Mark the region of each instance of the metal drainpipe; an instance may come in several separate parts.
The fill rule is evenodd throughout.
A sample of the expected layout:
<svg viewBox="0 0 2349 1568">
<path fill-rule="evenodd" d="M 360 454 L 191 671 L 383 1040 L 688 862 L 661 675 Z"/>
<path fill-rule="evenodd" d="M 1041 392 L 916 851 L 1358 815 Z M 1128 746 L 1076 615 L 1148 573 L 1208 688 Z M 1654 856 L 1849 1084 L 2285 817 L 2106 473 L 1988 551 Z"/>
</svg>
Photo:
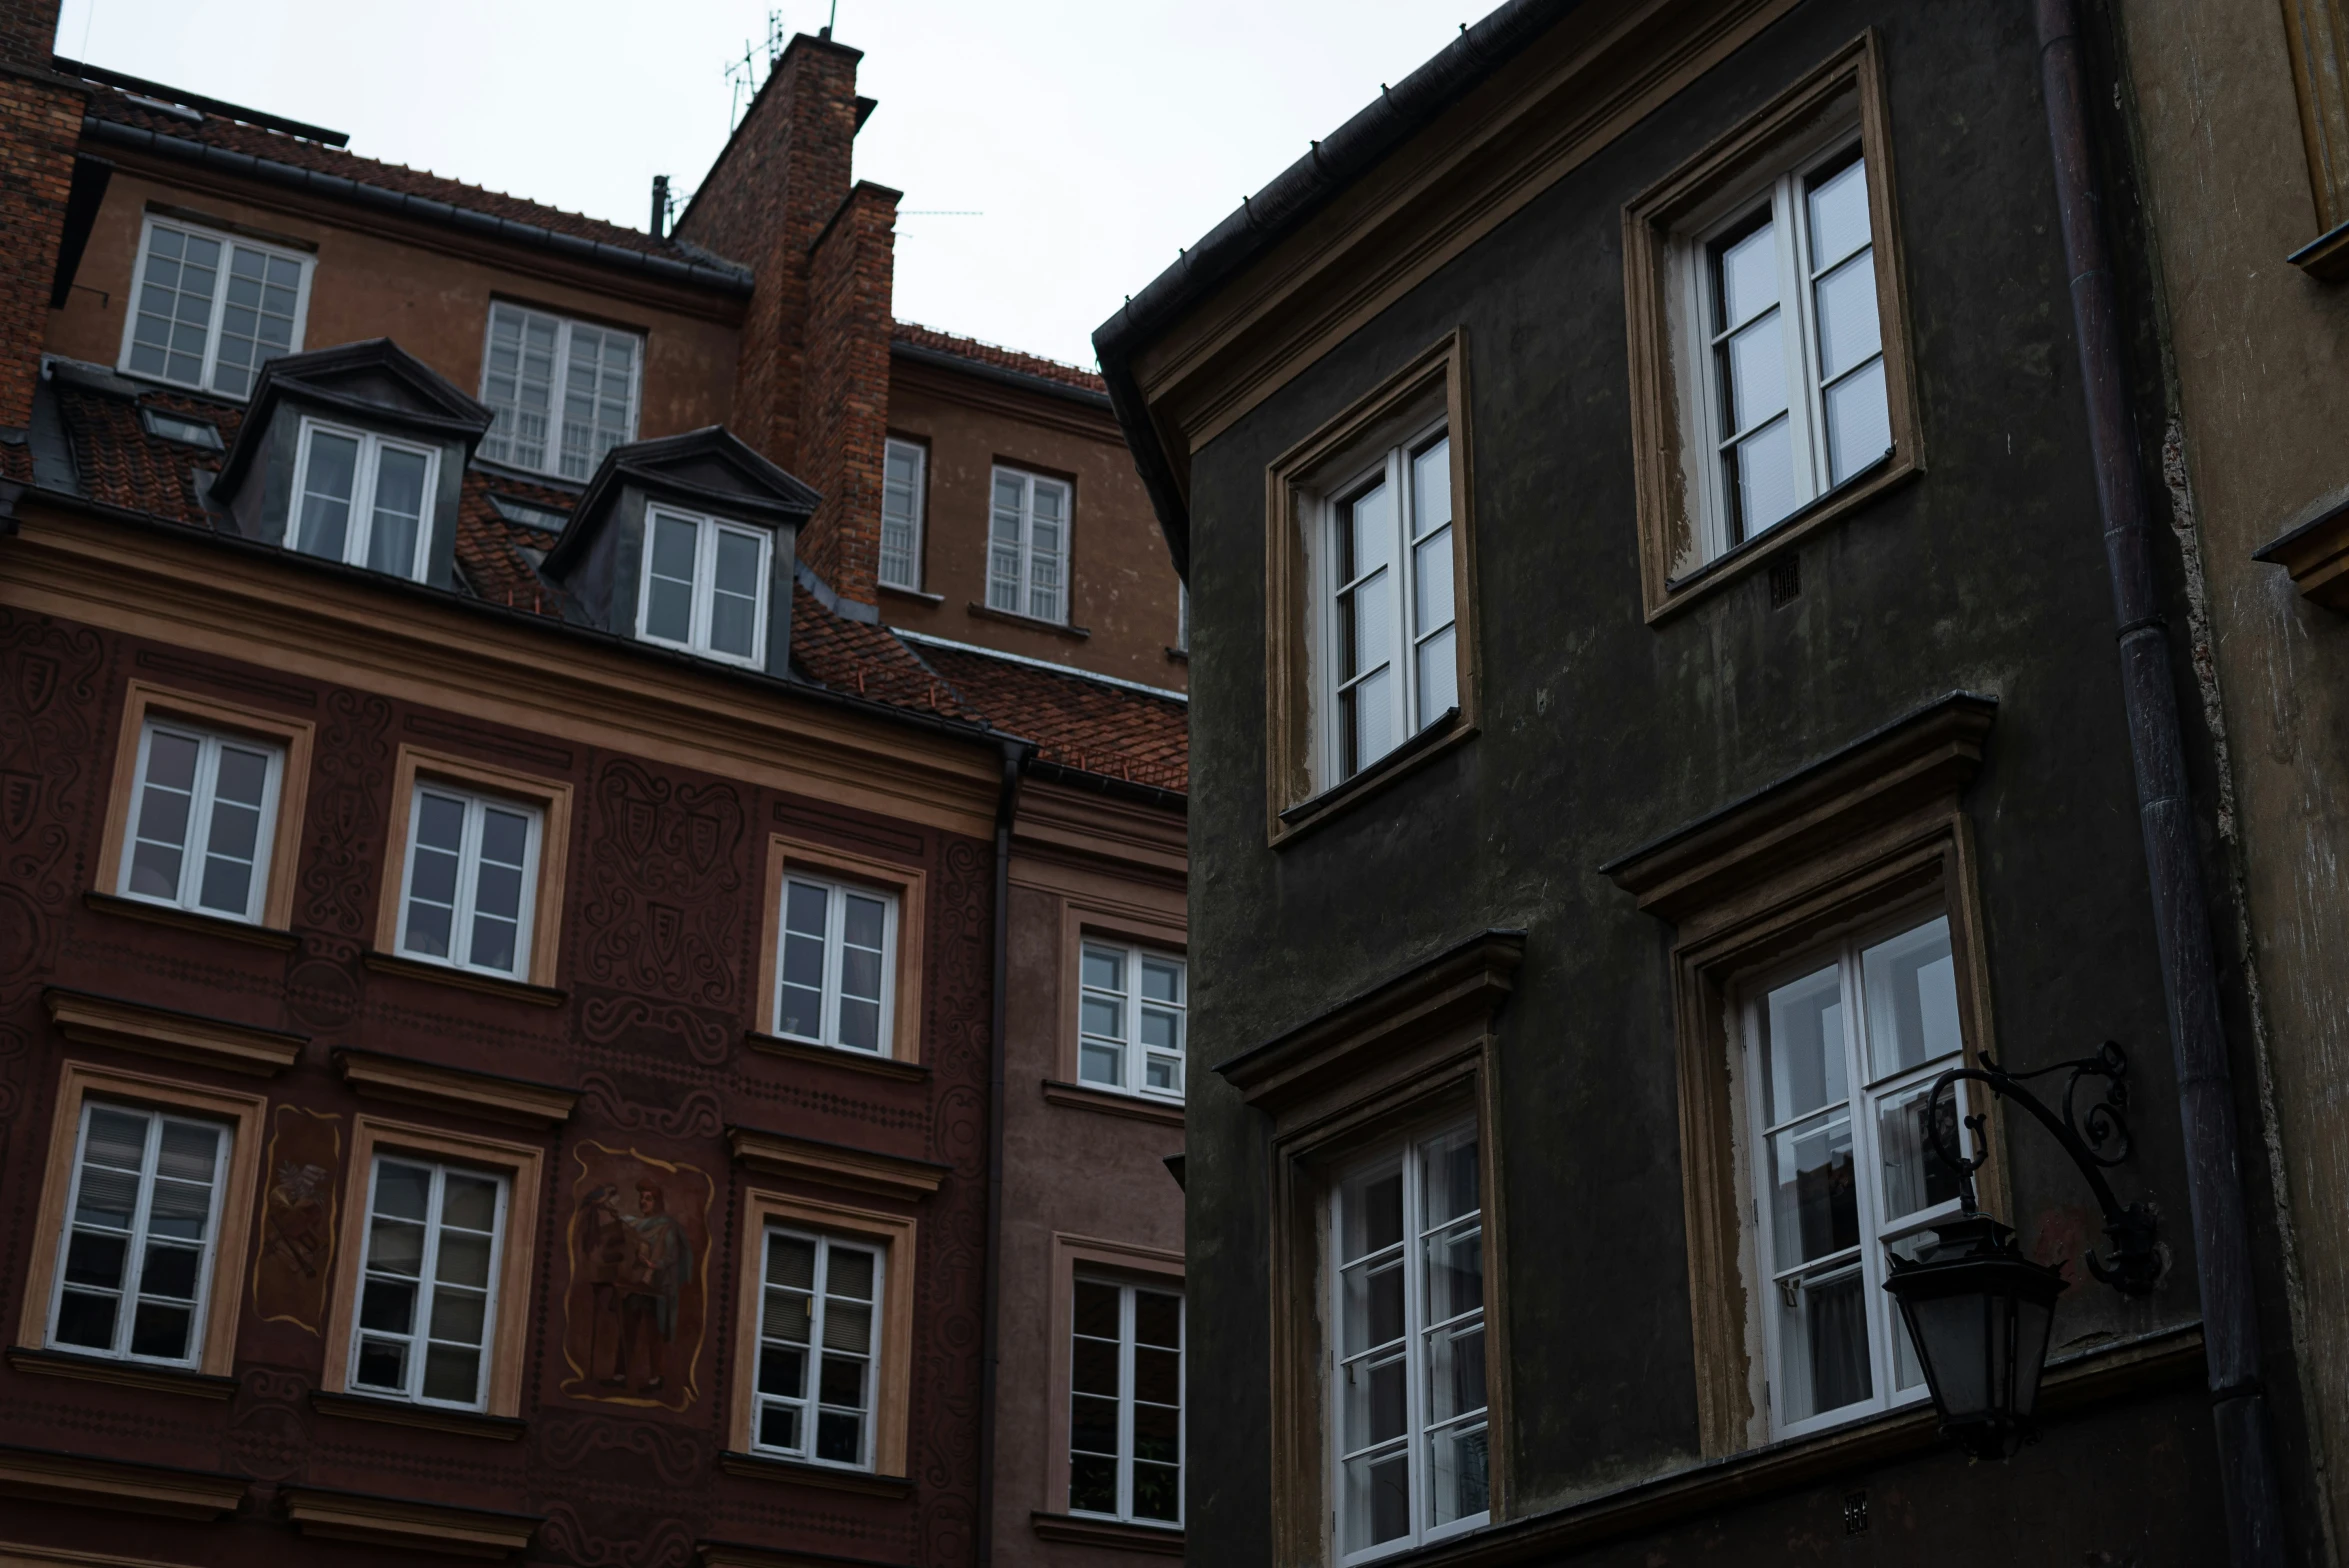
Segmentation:
<svg viewBox="0 0 2349 1568">
<path fill-rule="evenodd" d="M 2155 579 L 2150 521 L 2123 373 L 2115 284 L 2100 213 L 2103 194 L 2091 151 L 2077 0 L 2037 0 L 2043 82 L 2100 509 L 2117 621 L 2123 685 L 2177 1076 L 2212 1410 L 2233 1565 L 2244 1568 L 2283 1564 L 2284 1544 L 2271 1424 L 2259 1375 L 2261 1353 L 2228 1058 L 2220 1018 L 2207 896 L 2201 879 L 2169 645 Z"/>
<path fill-rule="evenodd" d="M 995 832 L 994 917 L 988 1116 L 989 1120 L 986 1207 L 986 1245 L 983 1264 L 983 1327 L 979 1421 L 979 1504 L 974 1560 L 983 1567 L 992 1563 L 995 1514 L 994 1484 L 999 1356 L 1003 1172 L 1005 1115 L 1009 886 L 1008 872 L 1020 777 L 1029 749 L 1019 742 L 1003 742 L 1003 770 Z"/>
</svg>

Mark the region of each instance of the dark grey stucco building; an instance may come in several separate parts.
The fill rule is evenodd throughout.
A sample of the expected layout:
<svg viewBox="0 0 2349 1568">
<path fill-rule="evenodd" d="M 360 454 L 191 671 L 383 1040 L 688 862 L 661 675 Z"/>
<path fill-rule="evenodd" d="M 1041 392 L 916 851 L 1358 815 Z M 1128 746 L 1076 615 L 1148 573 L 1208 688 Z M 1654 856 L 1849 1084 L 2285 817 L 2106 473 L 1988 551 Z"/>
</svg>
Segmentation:
<svg viewBox="0 0 2349 1568">
<path fill-rule="evenodd" d="M 2145 522 L 2159 478 L 2129 433 L 2163 416 L 2161 348 L 2104 13 L 1971 0 L 1516 0 L 1314 148 L 1102 327 L 1095 343 L 1192 600 L 1192 1058 L 1187 1133 L 1189 1553 L 1200 1564 L 1819 1562 L 2125 1564 L 2328 1561 L 2263 1169 L 2253 1073 L 2224 1052 L 2248 1034 L 2236 955 L 2210 952 L 2203 889 L 2235 885 L 2207 812 L 2217 763 L 2183 648 L 2191 544 Z M 2088 1275 L 2105 1217 L 2046 1131 L 1972 1087 L 1981 1198 L 2033 1258 L 2064 1265 L 2035 1447 L 1985 1466 L 1948 1447 L 1883 1279 L 1959 1210 L 1957 1174 L 1934 1151 L 1924 1091 L 1952 1066 L 2049 1063 L 2122 1045 L 2134 1150 L 2111 1180 L 2155 1213 L 2167 1267 L 2150 1293 L 2126 1297 Z"/>
</svg>

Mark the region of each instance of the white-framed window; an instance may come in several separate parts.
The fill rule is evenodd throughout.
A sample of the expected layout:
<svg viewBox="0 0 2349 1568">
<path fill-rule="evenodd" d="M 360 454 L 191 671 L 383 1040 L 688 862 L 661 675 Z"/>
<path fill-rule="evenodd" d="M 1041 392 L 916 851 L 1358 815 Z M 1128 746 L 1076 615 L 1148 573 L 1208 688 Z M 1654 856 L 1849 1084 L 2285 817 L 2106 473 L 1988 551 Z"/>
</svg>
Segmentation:
<svg viewBox="0 0 2349 1568">
<path fill-rule="evenodd" d="M 1440 422 L 1366 460 L 1346 481 L 1331 488 L 1322 526 L 1320 703 L 1325 719 L 1326 788 L 1352 777 L 1458 706 L 1451 445 L 1447 428 Z"/>
<path fill-rule="evenodd" d="M 224 1126 L 174 1114 L 90 1100 L 83 1107 L 74 1175 L 49 1314 L 49 1345 L 57 1349 L 182 1367 L 196 1365 L 201 1355 L 205 1312 L 216 1255 L 222 1180 L 232 1133 Z"/>
<path fill-rule="evenodd" d="M 117 892 L 122 895 L 249 922 L 261 918 L 285 758 L 280 747 L 152 717 L 142 726 L 133 809 Z"/>
<path fill-rule="evenodd" d="M 1187 1004 L 1186 962 L 1182 957 L 1091 938 L 1080 944 L 1079 1079 L 1086 1085 L 1178 1101 L 1183 1100 Z"/>
<path fill-rule="evenodd" d="M 1789 169 L 1744 208 L 1697 240 L 1688 269 L 1706 349 L 1686 357 L 1699 368 L 1703 391 L 1696 413 L 1706 459 L 1701 466 L 1702 551 L 1707 560 L 1758 536 L 1885 456 L 1892 443 L 1881 335 L 1866 162 L 1855 140 Z"/>
<path fill-rule="evenodd" d="M 1184 1322 L 1182 1293 L 1174 1289 L 1077 1277 L 1074 1283 L 1070 1377 L 1070 1513 L 1180 1528 L 1182 1520 Z"/>
<path fill-rule="evenodd" d="M 778 1036 L 885 1056 L 890 1054 L 893 1029 L 898 900 L 892 893 L 832 882 L 793 871 L 784 878 L 773 1029 Z"/>
<path fill-rule="evenodd" d="M 648 506 L 638 625 L 644 640 L 743 665 L 763 665 L 772 538 L 766 531 L 658 506 Z"/>
<path fill-rule="evenodd" d="M 505 1231 L 508 1184 L 504 1175 L 394 1155 L 378 1155 L 370 1175 L 367 1230 L 347 1385 L 353 1391 L 451 1407 L 480 1409 L 485 1401 L 497 1300 L 498 1265 Z"/>
<path fill-rule="evenodd" d="M 987 603 L 992 610 L 1063 624 L 1068 615 L 1066 571 L 1072 490 L 1066 482 L 999 465 L 993 470 L 989 551 Z"/>
<path fill-rule="evenodd" d="M 289 544 L 300 552 L 417 581 L 425 578 L 439 457 L 437 448 L 307 419 L 302 420 L 293 484 Z"/>
<path fill-rule="evenodd" d="M 885 442 L 885 453 L 879 581 L 886 585 L 917 591 L 922 587 L 923 527 L 925 511 L 927 450 L 920 444 L 892 438 Z"/>
<path fill-rule="evenodd" d="M 765 1238 L 752 1435 L 753 1451 L 813 1463 L 860 1469 L 872 1468 L 879 1351 L 879 1312 L 884 1262 L 880 1249 L 820 1235 L 769 1227 Z"/>
<path fill-rule="evenodd" d="M 495 418 L 478 449 L 482 458 L 577 480 L 589 478 L 610 448 L 635 439 L 643 342 L 636 333 L 580 322 L 503 301 L 492 301 L 488 319 L 481 397 Z"/>
<path fill-rule="evenodd" d="M 403 956 L 511 978 L 522 975 L 528 967 L 537 881 L 541 814 L 535 807 L 476 794 L 437 782 L 419 782 L 413 796 L 396 949 Z"/>
<path fill-rule="evenodd" d="M 1759 1135 L 1747 1140 L 1759 1258 L 1770 1282 L 1762 1292 L 1772 1436 L 1795 1436 L 1927 1397 L 1925 1381 L 1884 1283 L 1887 1250 L 1908 1254 L 1920 1234 L 1959 1209 L 1959 1176 L 1935 1153 L 1926 1120 L 1927 1091 L 1939 1073 L 1958 1063 L 1963 1046 L 1949 921 L 1940 915 L 1826 949 L 1748 989 L 1742 1006 L 1747 1113 Z M 1961 1137 L 1967 1099 L 1960 1083 L 1949 1130 Z"/>
<path fill-rule="evenodd" d="M 1329 1361 L 1339 1561 L 1351 1563 L 1473 1529 L 1490 1519 L 1483 1265 L 1478 1136 L 1473 1125 L 1460 1125 L 1386 1150 L 1346 1170 L 1334 1188 L 1331 1220 L 1333 1296 L 1328 1320 L 1339 1326 Z"/>
<path fill-rule="evenodd" d="M 119 365 L 123 371 L 235 398 L 247 397 L 266 361 L 301 349 L 314 256 L 150 215 L 145 219 Z"/>
</svg>

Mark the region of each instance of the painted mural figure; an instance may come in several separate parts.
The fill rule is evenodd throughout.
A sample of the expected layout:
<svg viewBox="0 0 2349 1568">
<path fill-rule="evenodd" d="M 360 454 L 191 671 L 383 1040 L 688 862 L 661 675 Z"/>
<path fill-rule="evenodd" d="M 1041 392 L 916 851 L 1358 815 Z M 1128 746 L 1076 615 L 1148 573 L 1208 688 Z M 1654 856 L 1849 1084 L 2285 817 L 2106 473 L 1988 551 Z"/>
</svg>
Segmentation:
<svg viewBox="0 0 2349 1568">
<path fill-rule="evenodd" d="M 626 1387 L 638 1346 L 643 1347 L 646 1376 L 637 1391 L 652 1394 L 664 1386 L 667 1347 L 675 1341 L 681 1292 L 693 1271 L 692 1243 L 683 1226 L 667 1212 L 663 1189 L 648 1179 L 636 1184 L 637 1214 L 623 1214 L 617 1185 L 598 1185 L 581 1203 L 591 1231 L 585 1261 L 592 1302 L 593 1325 L 590 1356 L 602 1342 L 607 1321 L 613 1329 L 610 1371 L 598 1380 L 605 1387 Z"/>
</svg>

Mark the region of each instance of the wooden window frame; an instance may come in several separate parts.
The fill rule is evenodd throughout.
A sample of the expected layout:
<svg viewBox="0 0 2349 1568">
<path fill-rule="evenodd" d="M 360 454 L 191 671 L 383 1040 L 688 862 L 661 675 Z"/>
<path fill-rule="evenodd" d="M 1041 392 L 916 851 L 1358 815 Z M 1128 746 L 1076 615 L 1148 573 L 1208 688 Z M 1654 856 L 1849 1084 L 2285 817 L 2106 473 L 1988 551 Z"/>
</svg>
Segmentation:
<svg viewBox="0 0 2349 1568">
<path fill-rule="evenodd" d="M 1370 393 L 1276 459 L 1267 469 L 1266 536 L 1266 652 L 1267 843 L 1275 848 L 1470 738 L 1478 728 L 1480 704 L 1474 498 L 1471 482 L 1467 331 L 1462 326 L 1426 349 Z M 1328 758 L 1334 701 L 1321 687 L 1334 652 L 1322 607 L 1327 569 L 1328 487 L 1365 471 L 1371 455 L 1433 428 L 1440 418 L 1450 443 L 1457 711 L 1403 737 L 1381 757 L 1342 780 L 1330 777 Z M 1397 635 L 1408 642 L 1407 622 L 1398 623 Z"/>
<path fill-rule="evenodd" d="M 93 1097 L 227 1124 L 233 1143 L 222 1165 L 217 1227 L 205 1302 L 201 1353 L 191 1371 L 208 1376 L 231 1375 L 262 1161 L 266 1096 L 211 1089 L 147 1074 L 122 1071 L 67 1060 L 61 1070 L 32 1249 L 26 1268 L 17 1344 L 23 1349 L 48 1353 L 50 1314 L 84 1105 Z M 126 1374 L 179 1370 L 156 1363 L 121 1360 L 94 1352 L 67 1349 L 53 1354 L 72 1355 L 108 1367 L 120 1365 Z"/>
<path fill-rule="evenodd" d="M 1078 1016 L 1078 1072 L 1070 1081 L 1085 1090 L 1119 1094 L 1179 1106 L 1184 1103 L 1189 1070 L 1189 980 L 1187 955 L 1178 949 L 1170 950 L 1153 943 L 1137 943 L 1093 929 L 1081 934 L 1077 952 L 1076 993 Z M 1129 965 L 1128 984 L 1120 996 L 1122 1018 L 1121 1065 L 1126 1081 L 1118 1085 L 1104 1084 L 1082 1077 L 1083 1028 L 1082 1013 L 1087 987 L 1082 973 L 1085 948 L 1114 949 Z M 1146 1084 L 1148 1047 L 1140 1040 L 1139 1023 L 1144 1002 L 1139 983 L 1139 966 L 1147 957 L 1176 963 L 1182 970 L 1182 1000 L 1174 1005 L 1181 1015 L 1181 1037 L 1174 1054 L 1178 1059 L 1178 1087 L 1172 1092 L 1150 1089 Z"/>
<path fill-rule="evenodd" d="M 755 1033 L 801 1047 L 809 1042 L 777 1034 L 783 884 L 792 867 L 804 870 L 817 880 L 854 884 L 894 896 L 894 975 L 880 1054 L 828 1045 L 807 1047 L 855 1060 L 892 1060 L 918 1064 L 922 1058 L 927 875 L 924 869 L 867 856 L 781 833 L 769 835 L 759 956 Z"/>
<path fill-rule="evenodd" d="M 305 415 L 300 419 L 287 522 L 286 548 L 292 553 L 318 559 L 335 559 L 302 549 L 298 543 L 302 528 L 308 475 L 315 437 L 323 434 L 352 440 L 358 444 L 344 545 L 339 564 L 365 569 L 375 522 L 375 499 L 384 451 L 402 451 L 424 457 L 426 466 L 415 545 L 407 569 L 396 574 L 406 580 L 423 582 L 430 557 L 439 480 L 440 448 L 430 444 L 386 435 L 354 425 L 341 424 Z"/>
<path fill-rule="evenodd" d="M 402 744 L 395 765 L 391 811 L 374 940 L 378 956 L 398 962 L 404 974 L 433 974 L 442 970 L 467 980 L 507 980 L 551 988 L 558 970 L 573 788 L 568 782 L 520 772 L 458 756 Z M 398 950 L 417 785 L 421 782 L 441 782 L 462 790 L 501 797 L 538 811 L 536 873 L 526 888 L 532 899 L 526 962 L 520 974 L 506 976 L 490 971 L 401 954 Z"/>
<path fill-rule="evenodd" d="M 1073 540 L 1076 485 L 1074 479 L 999 459 L 991 465 L 988 496 L 987 560 L 982 605 L 991 611 L 1053 626 L 1070 626 L 1073 615 Z M 1034 497 L 1038 484 L 1058 486 L 1064 495 L 1061 547 L 1057 554 L 1060 573 L 1058 614 L 1042 617 L 1033 613 L 1035 552 L 1033 536 L 1035 518 Z M 1017 607 L 1007 608 L 992 603 L 996 579 L 992 555 L 996 547 L 993 532 L 996 484 L 1005 476 L 1016 476 L 1024 483 L 1018 541 Z"/>
<path fill-rule="evenodd" d="M 476 1374 L 477 1397 L 470 1401 L 439 1399 L 423 1393 L 422 1382 L 432 1340 L 430 1327 L 443 1282 L 438 1277 L 437 1261 L 448 1229 L 441 1200 L 451 1175 L 479 1175 L 467 1165 L 378 1150 L 365 1171 L 366 1189 L 358 1199 L 370 1222 L 378 1216 L 375 1206 L 383 1159 L 389 1158 L 429 1172 L 434 1195 L 424 1226 L 425 1251 L 417 1279 L 411 1331 L 404 1336 L 410 1355 L 407 1378 L 415 1390 L 398 1394 L 382 1386 L 356 1384 L 354 1373 L 363 1345 L 355 1342 L 349 1350 L 350 1363 L 344 1367 L 345 1387 L 352 1395 L 405 1402 L 423 1409 L 475 1414 L 483 1412 L 488 1392 L 497 1310 L 502 1304 L 502 1284 L 495 1263 L 510 1238 L 515 1218 L 511 1212 L 512 1178 L 502 1169 L 488 1176 L 495 1184 L 491 1234 L 495 1254 L 485 1297 L 485 1342 L 475 1348 L 483 1361 Z M 358 1290 L 364 1296 L 369 1258 L 360 1256 Z M 361 1342 L 367 1334 L 389 1335 L 377 1327 L 351 1336 Z M 371 1239 L 366 1226 L 361 1229 L 363 1255 Z M 355 1186 L 360 1172 L 353 1170 L 352 1179 Z"/>
<path fill-rule="evenodd" d="M 419 1410 L 513 1418 L 520 1412 L 545 1170 L 545 1150 L 535 1145 L 439 1130 L 361 1113 L 354 1116 L 346 1184 L 370 1183 L 345 1200 L 328 1310 L 322 1388 L 329 1393 Z M 505 1229 L 496 1266 L 495 1312 L 485 1352 L 490 1358 L 483 1401 L 474 1412 L 411 1401 L 350 1386 L 349 1373 L 369 1214 L 367 1196 L 378 1153 L 493 1170 L 506 1179 Z"/>
<path fill-rule="evenodd" d="M 2349 279 L 2349 4 L 2343 0 L 2282 0 L 2286 36 L 2319 232 L 2287 258 L 2319 281 L 2336 284 Z"/>
<path fill-rule="evenodd" d="M 1745 1096 L 1741 995 L 1757 978 L 1845 936 L 1877 928 L 1903 911 L 1935 906 L 1949 916 L 1967 1065 L 1996 1054 L 1975 851 L 1961 796 L 1978 771 L 1996 707 L 1989 699 L 1954 693 L 1709 817 L 1603 867 L 1649 913 L 1670 923 L 1679 1123 L 1700 1443 L 1705 1459 L 1728 1457 L 1772 1442 L 1762 1297 L 1767 1285 L 1744 1150 L 1751 1128 Z M 1996 1215 L 2008 1208 L 2000 1106 L 1989 1096 L 1968 1110 L 1983 1115 L 1987 1160 L 1976 1177 L 1981 1207 Z M 1832 1442 L 1865 1414 L 1810 1435 L 1806 1441 Z"/>
<path fill-rule="evenodd" d="M 763 668 L 765 664 L 775 540 L 772 532 L 733 520 L 654 501 L 646 506 L 636 613 L 636 634 L 642 642 L 741 667 Z M 689 524 L 697 530 L 688 637 L 680 641 L 656 635 L 647 629 L 652 584 L 653 534 L 662 519 Z M 709 640 L 716 587 L 716 555 L 719 538 L 727 532 L 754 540 L 760 553 L 755 573 L 756 601 L 750 651 L 738 654 L 716 649 Z"/>
<path fill-rule="evenodd" d="M 1269 1248 L 1271 1409 L 1268 1453 L 1274 1564 L 1318 1564 L 1337 1561 L 1328 1381 L 1329 1195 L 1340 1174 L 1367 1151 L 1414 1134 L 1472 1119 L 1476 1127 L 1484 1233 L 1488 1455 L 1488 1527 L 1510 1520 L 1514 1507 L 1511 1450 L 1513 1440 L 1507 1212 L 1497 1095 L 1499 1043 L 1494 1016 L 1513 988 L 1524 945 L 1523 931 L 1483 932 L 1412 966 L 1338 1008 L 1215 1068 L 1247 1101 L 1272 1117 Z"/>
<path fill-rule="evenodd" d="M 797 1401 L 806 1424 L 809 1452 L 796 1453 L 762 1445 L 757 1434 L 762 1399 L 776 1397 L 758 1389 L 758 1364 L 766 1337 L 754 1327 L 751 1345 L 750 1383 L 745 1394 L 751 1415 L 744 1452 L 756 1458 L 819 1466 L 860 1474 L 873 1474 L 879 1438 L 879 1403 L 882 1350 L 879 1322 L 865 1355 L 866 1370 L 859 1410 L 862 1426 L 861 1457 L 853 1462 L 821 1458 L 811 1450 L 819 1440 L 824 1401 L 822 1390 L 822 1360 L 833 1349 L 827 1333 L 832 1300 L 838 1299 L 829 1288 L 835 1248 L 874 1257 L 876 1292 L 868 1301 L 868 1310 L 877 1320 L 888 1297 L 890 1271 L 887 1250 L 862 1238 L 848 1238 L 822 1228 L 773 1223 L 772 1219 L 759 1231 L 757 1252 L 745 1252 L 744 1266 L 759 1276 L 759 1325 L 764 1325 L 764 1292 L 771 1287 L 766 1270 L 768 1244 L 777 1234 L 813 1245 L 819 1259 L 815 1271 L 824 1288 L 810 1288 L 810 1333 L 800 1347 L 807 1358 L 801 1385 L 807 1392 Z"/>
<path fill-rule="evenodd" d="M 127 858 L 118 868 L 114 896 L 183 913 L 254 925 L 267 893 L 285 762 L 283 747 L 259 744 L 239 735 L 151 715 L 141 730 L 131 786 L 133 801 L 125 823 Z M 221 751 L 238 742 L 264 756 L 264 776 L 256 814 L 272 831 L 256 833 L 256 853 L 249 867 L 244 907 L 234 912 L 200 902 L 218 819 Z M 177 848 L 181 859 L 178 887 L 169 899 L 137 891 L 130 885 L 138 857 L 140 812 L 152 781 L 154 741 L 159 733 L 195 742 L 197 750 L 182 838 Z"/>
<path fill-rule="evenodd" d="M 150 209 L 143 212 L 116 368 L 121 374 L 165 386 L 185 388 L 244 404 L 252 394 L 220 391 L 214 387 L 227 302 L 230 252 L 239 247 L 296 264 L 301 269 L 291 333 L 284 355 L 301 354 L 306 340 L 307 314 L 318 256 L 312 253 Z M 159 224 L 218 243 L 224 253 L 207 321 L 202 370 L 197 381 L 192 384 L 130 367 L 153 232 Z M 264 360 L 251 368 L 255 386 L 258 381 Z"/>
<path fill-rule="evenodd" d="M 568 380 L 572 335 L 575 328 L 630 337 L 634 340 L 626 433 L 618 444 L 626 445 L 638 439 L 646 364 L 647 336 L 642 330 L 581 318 L 502 297 L 492 297 L 484 316 L 480 401 L 495 414 L 499 406 L 489 401 L 488 389 L 498 310 L 516 311 L 525 319 L 535 316 L 556 324 L 556 344 L 549 382 L 551 390 L 545 461 L 532 466 L 511 456 L 512 437 L 505 438 L 509 456 L 484 458 L 521 472 L 544 474 L 575 483 L 591 478 L 601 458 L 590 452 L 582 475 L 565 475 L 561 406 Z M 494 434 L 494 423 L 483 444 Z"/>
<path fill-rule="evenodd" d="M 728 1411 L 728 1446 L 732 1452 L 788 1464 L 889 1478 L 906 1478 L 912 1380 L 913 1313 L 916 1302 L 918 1222 L 913 1216 L 877 1211 L 755 1187 L 743 1192 L 741 1228 L 737 1238 L 737 1290 L 733 1343 L 735 1368 Z M 752 1447 L 759 1318 L 764 1277 L 764 1237 L 770 1224 L 790 1231 L 810 1231 L 877 1248 L 882 1254 L 880 1316 L 870 1466 L 866 1471 L 762 1455 Z"/>
<path fill-rule="evenodd" d="M 913 455 L 915 466 L 912 501 L 911 540 L 908 549 L 910 580 L 900 581 L 891 578 L 877 568 L 877 580 L 881 586 L 904 592 L 918 594 L 924 592 L 929 490 L 930 448 L 926 441 L 911 437 L 891 434 L 884 441 L 884 535 L 887 527 L 886 508 L 887 464 L 893 449 L 901 448 Z M 887 560 L 885 545 L 880 559 Z"/>
<path fill-rule="evenodd" d="M 1183 1298 L 1186 1309 L 1183 1352 L 1186 1374 L 1189 1361 L 1188 1297 L 1182 1253 L 1056 1231 L 1050 1239 L 1050 1344 L 1047 1400 L 1044 1514 L 1165 1532 L 1173 1541 L 1181 1540 L 1185 1524 L 1070 1512 L 1071 1395 L 1073 1386 L 1074 1286 L 1080 1276 L 1105 1282 L 1166 1291 Z M 1190 1467 L 1187 1451 L 1182 1463 L 1186 1493 Z M 1183 1419 L 1186 1431 L 1190 1413 L 1186 1386 Z M 1182 1505 L 1187 1516 L 1187 1494 Z"/>
<path fill-rule="evenodd" d="M 269 861 L 258 922 L 243 922 L 205 910 L 181 910 L 191 916 L 282 931 L 289 927 L 315 730 L 311 722 L 133 679 L 127 685 L 108 806 L 92 891 L 113 897 L 120 886 L 135 801 L 142 736 L 150 718 L 172 720 L 265 742 L 281 751 L 275 825 L 269 837 Z"/>
<path fill-rule="evenodd" d="M 1636 506 L 1645 618 L 1651 625 L 1704 598 L 1923 471 L 1924 460 L 1884 69 L 1877 34 L 1870 29 L 1751 117 L 1624 207 L 1625 281 Z M 1706 555 L 1706 505 L 1716 461 L 1703 404 L 1715 384 L 1712 371 L 1691 365 L 1692 356 L 1710 357 L 1710 336 L 1697 314 L 1702 291 L 1692 285 L 1691 251 L 1722 222 L 1762 201 L 1773 181 L 1856 139 L 1865 161 L 1891 451 L 1741 544 Z"/>
</svg>

